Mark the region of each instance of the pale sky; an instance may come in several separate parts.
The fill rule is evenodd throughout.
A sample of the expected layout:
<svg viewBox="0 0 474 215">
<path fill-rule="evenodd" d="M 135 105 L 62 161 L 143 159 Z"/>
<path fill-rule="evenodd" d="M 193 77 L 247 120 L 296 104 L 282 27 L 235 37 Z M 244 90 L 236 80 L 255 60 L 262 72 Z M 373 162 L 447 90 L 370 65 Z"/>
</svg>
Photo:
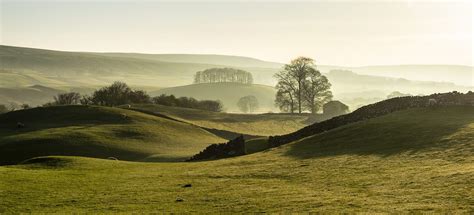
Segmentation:
<svg viewBox="0 0 474 215">
<path fill-rule="evenodd" d="M 471 1 L 313 1 L 298 2 L 278 1 L 173 1 L 114 1 L 110 0 L 96 1 L 62 1 L 58 0 L 50 1 L 0 0 L 1 25 L 0 38 L 1 44 L 19 46 L 72 51 L 171 53 L 223 54 L 245 56 L 284 63 L 297 56 L 305 55 L 316 59 L 318 64 L 349 66 L 400 64 L 450 64 L 473 65 L 473 6 Z"/>
</svg>

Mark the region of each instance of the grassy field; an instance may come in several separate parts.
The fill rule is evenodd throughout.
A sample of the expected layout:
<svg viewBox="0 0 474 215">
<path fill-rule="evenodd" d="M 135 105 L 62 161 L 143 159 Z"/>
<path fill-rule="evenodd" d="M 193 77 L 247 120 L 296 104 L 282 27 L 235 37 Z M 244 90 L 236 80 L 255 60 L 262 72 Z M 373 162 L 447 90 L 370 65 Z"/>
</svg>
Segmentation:
<svg viewBox="0 0 474 215">
<path fill-rule="evenodd" d="M 251 115 L 247 114 L 240 114 L 216 112 L 212 112 L 194 109 L 174 107 L 150 104 L 144 104 L 140 105 L 133 105 L 134 109 L 144 110 L 165 115 L 176 119 L 194 124 L 202 127 L 218 129 L 247 134 L 262 136 L 279 135 L 293 132 L 313 122 L 322 120 L 324 118 L 316 116 L 316 117 L 306 114 L 255 114 Z"/>
<path fill-rule="evenodd" d="M 111 156 L 123 160 L 182 160 L 191 156 L 213 143 L 225 142 L 226 141 L 196 126 L 134 111 L 116 108 L 85 106 L 56 106 L 58 107 L 37 108 L 9 113 L 0 115 L 0 163 L 11 162 L 18 162 L 32 157 L 50 155 L 71 155 L 104 158 Z M 25 128 L 21 129 L 15 127 L 17 122 L 25 123 Z"/>
<path fill-rule="evenodd" d="M 452 107 L 450 108 L 415 109 L 393 113 L 386 116 L 352 124 L 276 148 L 246 156 L 215 161 L 188 163 L 141 163 L 73 157 L 52 157 L 35 159 L 26 164 L 0 167 L 0 213 L 19 212 L 86 212 L 90 213 L 107 212 L 111 213 L 126 212 L 288 212 L 320 211 L 325 212 L 449 212 L 461 212 L 468 213 L 473 211 L 474 169 L 474 107 Z M 190 183 L 193 187 L 182 187 Z"/>
</svg>

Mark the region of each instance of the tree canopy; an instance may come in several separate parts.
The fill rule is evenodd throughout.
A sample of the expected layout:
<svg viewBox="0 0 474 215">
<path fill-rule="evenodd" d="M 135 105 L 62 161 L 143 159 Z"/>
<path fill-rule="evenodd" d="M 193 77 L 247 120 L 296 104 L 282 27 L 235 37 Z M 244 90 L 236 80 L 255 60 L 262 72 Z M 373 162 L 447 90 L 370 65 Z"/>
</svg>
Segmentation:
<svg viewBox="0 0 474 215">
<path fill-rule="evenodd" d="M 246 71 L 237 69 L 229 68 L 210 68 L 212 69 L 207 69 L 203 71 L 199 71 L 195 73 L 194 80 L 194 84 L 205 83 L 215 83 L 230 82 L 234 83 L 253 84 L 253 79 L 252 74 Z"/>
<path fill-rule="evenodd" d="M 331 85 L 326 77 L 317 70 L 313 59 L 305 57 L 298 57 L 290 62 L 289 64 L 284 65 L 283 70 L 275 75 L 278 81 L 276 87 L 277 91 L 275 103 L 280 109 L 282 111 L 293 113 L 296 109 L 300 113 L 306 110 L 315 113 L 319 111 L 324 103 L 330 101 L 332 97 L 332 93 L 330 90 Z"/>
</svg>

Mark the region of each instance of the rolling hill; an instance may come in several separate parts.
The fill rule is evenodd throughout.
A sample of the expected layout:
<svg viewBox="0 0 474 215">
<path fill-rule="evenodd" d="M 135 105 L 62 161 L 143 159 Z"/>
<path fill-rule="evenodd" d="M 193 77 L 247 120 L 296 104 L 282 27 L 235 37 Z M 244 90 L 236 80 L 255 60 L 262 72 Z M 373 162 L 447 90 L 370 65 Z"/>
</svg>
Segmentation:
<svg viewBox="0 0 474 215">
<path fill-rule="evenodd" d="M 279 64 L 246 57 L 219 55 L 114 53 L 68 52 L 8 46 L 0 45 L 0 88 L 22 88 L 38 85 L 65 90 L 98 88 L 110 84 L 114 81 L 124 81 L 137 88 L 151 90 L 180 86 L 192 83 L 195 72 L 211 68 L 231 67 L 244 70 L 253 74 L 254 83 L 268 85 L 255 88 L 261 96 L 262 111 L 275 111 L 273 104 L 274 94 L 270 95 L 268 86 L 274 86 L 277 82 L 272 76 L 281 69 Z M 344 102 L 354 109 L 364 105 L 385 99 L 387 95 L 394 91 L 398 91 L 415 95 L 439 92 L 457 91 L 466 92 L 473 89 L 474 67 L 450 65 L 410 65 L 347 67 L 324 65 L 318 65 L 318 69 L 326 75 L 332 84 L 332 89 L 336 99 Z M 228 104 L 230 110 L 235 110 L 235 95 Z M 345 69 L 353 72 L 330 72 L 335 69 Z M 22 99 L 14 98 L 8 98 L 7 103 Z M 215 98 L 223 97 L 210 94 Z"/>
<path fill-rule="evenodd" d="M 58 106 L 52 107 L 37 108 L 12 112 L 0 115 L 0 164 L 11 163 L 16 163 L 32 157 L 51 155 L 72 155 L 102 158 L 115 157 L 121 160 L 149 161 L 178 160 L 183 160 L 198 152 L 209 144 L 223 142 L 224 140 L 196 126 L 138 112 L 124 109 L 89 106 Z M 25 123 L 25 128 L 16 128 L 17 122 Z"/>
<path fill-rule="evenodd" d="M 325 119 L 322 115 L 313 116 L 309 114 L 275 114 L 271 113 L 261 114 L 241 114 L 217 112 L 213 112 L 201 110 L 185 108 L 165 106 L 152 104 L 137 104 L 132 106 L 132 109 L 135 109 L 160 114 L 182 121 L 190 123 L 201 127 L 228 131 L 238 133 L 262 136 L 279 135 L 290 133 L 317 121 L 321 121 Z"/>
<path fill-rule="evenodd" d="M 329 131 L 302 139 L 286 145 L 250 155 L 208 162 L 182 163 L 138 163 L 74 157 L 47 157 L 33 159 L 21 165 L 0 167 L 2 178 L 0 182 L 0 212 L 71 212 L 98 213 L 102 212 L 125 213 L 134 211 L 187 213 L 196 212 L 296 212 L 399 213 L 403 212 L 468 213 L 474 209 L 472 192 L 474 181 L 474 107 L 440 107 L 436 108 L 414 108 L 351 124 Z"/>
<path fill-rule="evenodd" d="M 220 100 L 224 105 L 226 111 L 233 112 L 239 111 L 237 103 L 240 98 L 245 96 L 252 95 L 256 97 L 259 103 L 259 107 L 258 112 L 278 111 L 274 105 L 274 98 L 277 91 L 272 87 L 264 85 L 253 84 L 227 83 L 205 83 L 203 84 L 196 84 L 174 87 L 161 89 L 157 91 L 150 92 L 151 95 L 158 95 L 163 94 L 192 97 L 201 100 L 209 99 L 212 100 Z"/>
<path fill-rule="evenodd" d="M 148 54 L 114 53 L 70 52 L 0 45 L 0 58 L 1 64 L 0 80 L 11 80 L 10 82 L 0 81 L 0 87 L 16 87 L 40 84 L 53 87 L 66 86 L 96 87 L 105 85 L 117 80 L 122 80 L 132 85 L 150 87 L 166 87 L 182 85 L 192 83 L 195 72 L 211 68 L 228 67 L 238 67 L 255 74 L 255 82 L 263 81 L 273 75 L 278 64 L 245 57 L 217 55 L 158 55 Z"/>
<path fill-rule="evenodd" d="M 280 69 L 284 64 L 266 61 L 253 58 L 240 56 L 222 55 L 195 54 L 154 54 L 132 53 L 95 53 L 97 54 L 105 56 L 121 57 L 142 59 L 168 62 L 183 63 L 188 63 L 205 64 L 226 66 L 235 67 L 262 68 L 273 68 Z"/>
<path fill-rule="evenodd" d="M 53 100 L 53 97 L 60 93 L 66 92 L 61 90 L 47 87 L 39 85 L 34 85 L 29 87 L 11 88 L 0 88 L 0 104 L 8 106 L 11 102 L 18 106 L 22 104 L 28 104 L 31 106 L 35 106 L 44 104 Z"/>
</svg>

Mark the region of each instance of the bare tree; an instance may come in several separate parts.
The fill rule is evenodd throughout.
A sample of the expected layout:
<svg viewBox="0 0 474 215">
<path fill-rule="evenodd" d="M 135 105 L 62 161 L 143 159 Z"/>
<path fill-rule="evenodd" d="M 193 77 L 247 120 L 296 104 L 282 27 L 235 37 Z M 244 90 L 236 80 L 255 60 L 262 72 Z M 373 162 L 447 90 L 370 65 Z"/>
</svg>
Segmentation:
<svg viewBox="0 0 474 215">
<path fill-rule="evenodd" d="M 297 85 L 294 79 L 285 71 L 282 71 L 278 73 L 273 76 L 278 79 L 278 82 L 276 86 L 277 92 L 275 103 L 282 111 L 294 113 L 297 103 L 296 97 L 298 93 Z"/>
<path fill-rule="evenodd" d="M 58 95 L 54 97 L 54 103 L 57 105 L 72 105 L 79 104 L 80 102 L 81 96 L 79 93 L 75 92 L 68 92 L 70 93 L 66 93 L 58 94 Z"/>
<path fill-rule="evenodd" d="M 283 67 L 283 71 L 279 72 L 274 76 L 279 80 L 276 86 L 277 92 L 275 102 L 278 107 L 280 107 L 280 110 L 288 111 L 293 113 L 296 104 L 299 113 L 305 110 L 308 110 L 315 114 L 323 104 L 332 98 L 332 94 L 329 90 L 331 86 L 329 82 L 325 76 L 322 76 L 320 72 L 316 70 L 313 59 L 305 57 L 298 57 Z"/>
</svg>

